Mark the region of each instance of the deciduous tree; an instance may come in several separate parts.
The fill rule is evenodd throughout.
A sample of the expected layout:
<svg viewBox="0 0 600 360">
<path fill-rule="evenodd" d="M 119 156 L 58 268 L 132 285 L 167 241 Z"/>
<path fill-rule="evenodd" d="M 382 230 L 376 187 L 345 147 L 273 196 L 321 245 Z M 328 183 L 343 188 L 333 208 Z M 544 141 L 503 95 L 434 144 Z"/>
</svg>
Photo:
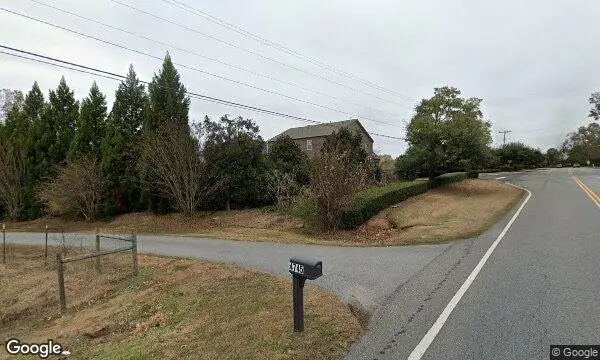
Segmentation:
<svg viewBox="0 0 600 360">
<path fill-rule="evenodd" d="M 168 198 L 175 209 L 189 215 L 193 213 L 203 201 L 211 200 L 222 184 L 221 179 L 210 179 L 206 164 L 201 157 L 199 144 L 189 131 L 189 127 L 173 124 L 165 128 L 148 138 L 144 145 L 144 153 L 149 166 L 145 167 L 146 174 L 144 178 L 153 180 L 148 186 L 164 197 Z"/>
<path fill-rule="evenodd" d="M 93 158 L 83 156 L 72 161 L 63 166 L 59 167 L 56 172 L 56 176 L 42 186 L 39 194 L 40 198 L 46 205 L 49 213 L 53 215 L 66 216 L 82 216 L 87 220 L 93 219 L 98 212 L 105 193 L 105 186 L 101 173 L 101 168 L 99 162 Z"/>
<path fill-rule="evenodd" d="M 597 121 L 600 120 L 600 92 L 595 92 L 590 96 L 589 101 L 589 102 L 591 106 L 589 117 L 590 117 Z"/>
<path fill-rule="evenodd" d="M 217 121 L 213 121 L 206 117 L 203 123 L 204 138 L 203 155 L 206 161 L 211 167 L 212 179 L 222 179 L 223 185 L 219 198 L 227 209 L 231 203 L 238 207 L 255 206 L 268 202 L 267 179 L 267 163 L 263 151 L 265 144 L 259 133 L 259 128 L 252 120 L 239 117 L 234 119 L 224 115 Z"/>
<path fill-rule="evenodd" d="M 488 147 L 491 142 L 490 123 L 484 119 L 480 109 L 481 99 L 460 97 L 461 92 L 457 89 L 452 87 L 443 87 L 434 89 L 434 96 L 428 99 L 423 99 L 416 108 L 416 112 L 407 127 L 406 139 L 409 145 L 407 154 L 419 164 L 418 171 L 432 178 L 449 171 L 468 170 L 476 168 L 484 164 L 488 155 Z"/>
</svg>

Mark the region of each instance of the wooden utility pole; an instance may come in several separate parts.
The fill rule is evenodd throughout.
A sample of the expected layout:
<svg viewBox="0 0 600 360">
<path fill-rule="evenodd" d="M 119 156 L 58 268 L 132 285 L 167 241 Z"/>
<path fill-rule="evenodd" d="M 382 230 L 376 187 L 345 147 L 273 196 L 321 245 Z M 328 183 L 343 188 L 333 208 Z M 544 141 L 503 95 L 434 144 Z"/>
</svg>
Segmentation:
<svg viewBox="0 0 600 360">
<path fill-rule="evenodd" d="M 511 133 L 513 131 L 505 130 L 503 131 L 499 131 L 499 133 L 503 134 L 503 145 L 507 144 L 506 143 L 506 135 L 507 133 Z"/>
</svg>

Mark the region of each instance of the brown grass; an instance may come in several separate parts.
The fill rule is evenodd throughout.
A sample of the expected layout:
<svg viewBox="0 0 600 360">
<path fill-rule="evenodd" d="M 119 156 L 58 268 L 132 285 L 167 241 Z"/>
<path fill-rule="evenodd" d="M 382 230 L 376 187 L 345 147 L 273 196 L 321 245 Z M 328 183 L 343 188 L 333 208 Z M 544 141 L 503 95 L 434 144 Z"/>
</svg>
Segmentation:
<svg viewBox="0 0 600 360">
<path fill-rule="evenodd" d="M 397 231 L 395 240 L 400 243 L 426 243 L 452 240 L 472 237 L 482 233 L 494 224 L 512 208 L 521 199 L 523 194 L 522 190 L 501 183 L 472 179 L 444 187 L 438 188 L 416 197 L 409 199 L 396 208 L 391 209 L 387 212 L 385 217 Z M 379 221 L 384 221 L 380 216 Z"/>
<path fill-rule="evenodd" d="M 466 180 L 459 183 L 435 189 L 403 202 L 399 208 L 391 208 L 383 211 L 366 224 L 354 231 L 340 231 L 324 233 L 299 219 L 286 214 L 258 209 L 214 212 L 199 212 L 190 217 L 179 214 L 155 215 L 148 213 L 125 214 L 109 221 L 86 222 L 82 221 L 67 221 L 54 218 L 7 224 L 9 231 L 43 231 L 46 221 L 52 229 L 65 229 L 63 231 L 88 232 L 98 228 L 114 232 L 129 232 L 134 226 L 139 233 L 180 235 L 238 240 L 347 246 L 386 246 L 445 241 L 473 236 L 485 231 L 505 214 L 521 198 L 521 191 L 507 185 L 485 180 Z"/>
<path fill-rule="evenodd" d="M 59 309 L 56 273 L 53 265 L 43 265 L 43 250 L 37 247 L 13 246 L 16 255 L 9 257 L 7 264 L 0 265 L 0 339 L 15 337 L 29 342 L 53 339 L 66 346 L 76 359 L 339 359 L 361 332 L 358 319 L 332 295 L 316 287 L 307 285 L 305 297 L 305 332 L 299 335 L 292 330 L 291 284 L 289 280 L 226 265 L 152 256 L 140 256 L 140 276 L 136 279 L 131 278 L 130 255 L 115 255 L 103 260 L 102 275 L 96 275 L 91 262 L 67 263 L 66 280 L 67 313 L 61 315 Z M 4 352 L 0 349 L 0 359 L 13 359 Z"/>
</svg>

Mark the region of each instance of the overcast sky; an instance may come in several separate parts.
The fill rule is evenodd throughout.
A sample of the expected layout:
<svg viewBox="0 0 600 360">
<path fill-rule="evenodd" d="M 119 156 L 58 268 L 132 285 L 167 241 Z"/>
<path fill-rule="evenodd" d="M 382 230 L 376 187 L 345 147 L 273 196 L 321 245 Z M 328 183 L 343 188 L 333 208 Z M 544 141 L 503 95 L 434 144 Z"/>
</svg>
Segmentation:
<svg viewBox="0 0 600 360">
<path fill-rule="evenodd" d="M 503 142 L 499 130 L 511 130 L 507 140 L 521 141 L 544 150 L 560 144 L 567 133 L 589 122 L 587 100 L 592 91 L 600 90 L 600 21 L 600 2 L 596 0 L 478 1 L 473 0 L 357 1 L 339 0 L 317 1 L 270 0 L 266 1 L 221 0 L 217 1 L 180 0 L 189 5 L 270 40 L 392 91 L 395 95 L 330 71 L 262 44 L 160 0 L 117 0 L 195 30 L 190 31 L 107 0 L 36 0 L 172 45 L 165 46 L 92 23 L 37 4 L 30 0 L 1 0 L 1 7 L 81 32 L 162 58 L 168 49 L 176 63 L 337 110 L 333 111 L 287 98 L 178 66 L 184 84 L 189 91 L 325 122 L 359 118 L 370 132 L 401 137 L 419 99 L 431 96 L 434 87 L 448 85 L 458 87 L 464 96 L 484 98 L 483 112 L 493 125 L 494 145 Z M 50 27 L 0 10 L 0 44 L 63 59 L 124 75 L 132 62 L 141 80 L 149 80 L 161 65 L 159 60 Z M 86 96 L 92 81 L 96 81 L 111 104 L 118 82 L 0 54 L 0 87 L 28 91 L 36 79 L 45 93 L 56 85 L 63 74 L 79 99 Z M 290 127 L 307 125 L 300 122 L 192 99 L 190 119 L 227 114 L 252 118 L 260 125 L 262 136 L 267 139 Z M 407 148 L 404 141 L 374 136 L 376 151 L 399 156 Z M 217 63 L 208 57 L 304 88 L 308 91 Z M 206 34 L 276 61 L 270 61 L 200 34 Z M 175 47 L 197 54 L 179 51 Z"/>
</svg>

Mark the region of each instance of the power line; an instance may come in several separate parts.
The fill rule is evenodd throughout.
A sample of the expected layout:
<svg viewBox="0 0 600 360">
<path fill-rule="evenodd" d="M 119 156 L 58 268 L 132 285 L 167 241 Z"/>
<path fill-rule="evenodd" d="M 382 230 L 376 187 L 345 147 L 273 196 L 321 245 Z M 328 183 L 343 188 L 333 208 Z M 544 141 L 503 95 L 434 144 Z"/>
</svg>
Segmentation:
<svg viewBox="0 0 600 360">
<path fill-rule="evenodd" d="M 407 109 L 412 110 L 412 108 L 406 105 L 398 103 L 394 101 L 380 97 L 371 93 L 364 91 L 319 75 L 272 58 L 223 40 L 211 35 L 210 35 L 168 19 L 117 0 L 108 0 L 114 3 L 128 8 L 135 11 L 149 16 L 195 33 L 226 45 L 259 57 L 263 59 L 311 76 L 363 94 L 376 98 L 383 101 L 388 102 Z"/>
<path fill-rule="evenodd" d="M 507 133 L 511 133 L 513 131 L 507 130 L 503 130 L 505 131 L 499 131 L 499 133 L 503 134 L 503 144 L 506 144 L 506 135 Z"/>
<path fill-rule="evenodd" d="M 295 57 L 309 62 L 320 67 L 349 78 L 353 79 L 371 87 L 409 101 L 417 101 L 409 97 L 366 80 L 347 72 L 305 55 L 299 52 L 255 34 L 242 28 L 207 13 L 207 12 L 197 9 L 178 0 L 161 0 L 163 2 L 193 14 L 235 32 L 252 39 L 260 43 Z"/>
<path fill-rule="evenodd" d="M 400 115 L 388 113 L 372 107 L 349 101 L 339 97 L 301 86 L 295 83 L 283 80 L 259 73 L 253 71 L 237 65 L 230 64 L 221 60 L 206 56 L 196 52 L 179 47 L 175 45 L 151 38 L 147 36 L 140 34 L 90 18 L 84 16 L 37 0 L 29 0 L 29 1 L 84 20 L 118 31 L 152 42 L 189 54 L 233 68 L 242 71 L 252 74 L 252 75 L 264 78 L 298 88 L 313 93 L 331 98 L 337 101 L 343 102 L 362 107 L 371 110 L 397 117 Z M 395 124 L 391 124 L 382 122 L 380 123 L 394 126 L 398 126 Z M 376 120 L 363 117 L 362 118 L 378 122 Z"/>
<path fill-rule="evenodd" d="M 175 62 L 172 63 L 177 66 L 230 82 L 267 93 L 304 103 L 324 109 L 351 116 L 352 117 L 357 117 L 356 115 L 351 113 L 324 105 L 291 96 L 281 93 L 256 86 L 240 81 L 232 79 L 187 65 Z M 37 22 L 65 31 L 116 47 L 126 50 L 158 60 L 163 61 L 164 59 L 160 57 L 135 49 L 103 39 L 55 24 L 4 8 L 0 8 L 0 10 Z M 364 119 L 378 123 L 393 126 L 398 126 L 398 125 L 363 117 Z"/>
<path fill-rule="evenodd" d="M 44 59 L 42 60 L 21 55 L 0 51 L 0 53 L 32 61 L 66 69 L 79 72 L 93 75 L 117 81 L 121 81 L 127 78 L 121 75 L 89 66 L 87 66 L 47 56 L 37 53 L 11 47 L 0 44 L 0 48 Z M 266 114 L 316 124 L 329 124 L 324 122 L 274 111 L 262 108 L 221 99 L 205 95 L 200 94 L 186 90 L 186 93 L 189 97 L 219 104 L 255 111 Z M 398 140 L 404 140 L 403 138 L 371 132 L 367 132 L 371 135 Z M 139 80 L 142 83 L 147 85 L 151 82 Z M 165 88 L 174 90 L 174 89 L 162 86 Z"/>
</svg>

